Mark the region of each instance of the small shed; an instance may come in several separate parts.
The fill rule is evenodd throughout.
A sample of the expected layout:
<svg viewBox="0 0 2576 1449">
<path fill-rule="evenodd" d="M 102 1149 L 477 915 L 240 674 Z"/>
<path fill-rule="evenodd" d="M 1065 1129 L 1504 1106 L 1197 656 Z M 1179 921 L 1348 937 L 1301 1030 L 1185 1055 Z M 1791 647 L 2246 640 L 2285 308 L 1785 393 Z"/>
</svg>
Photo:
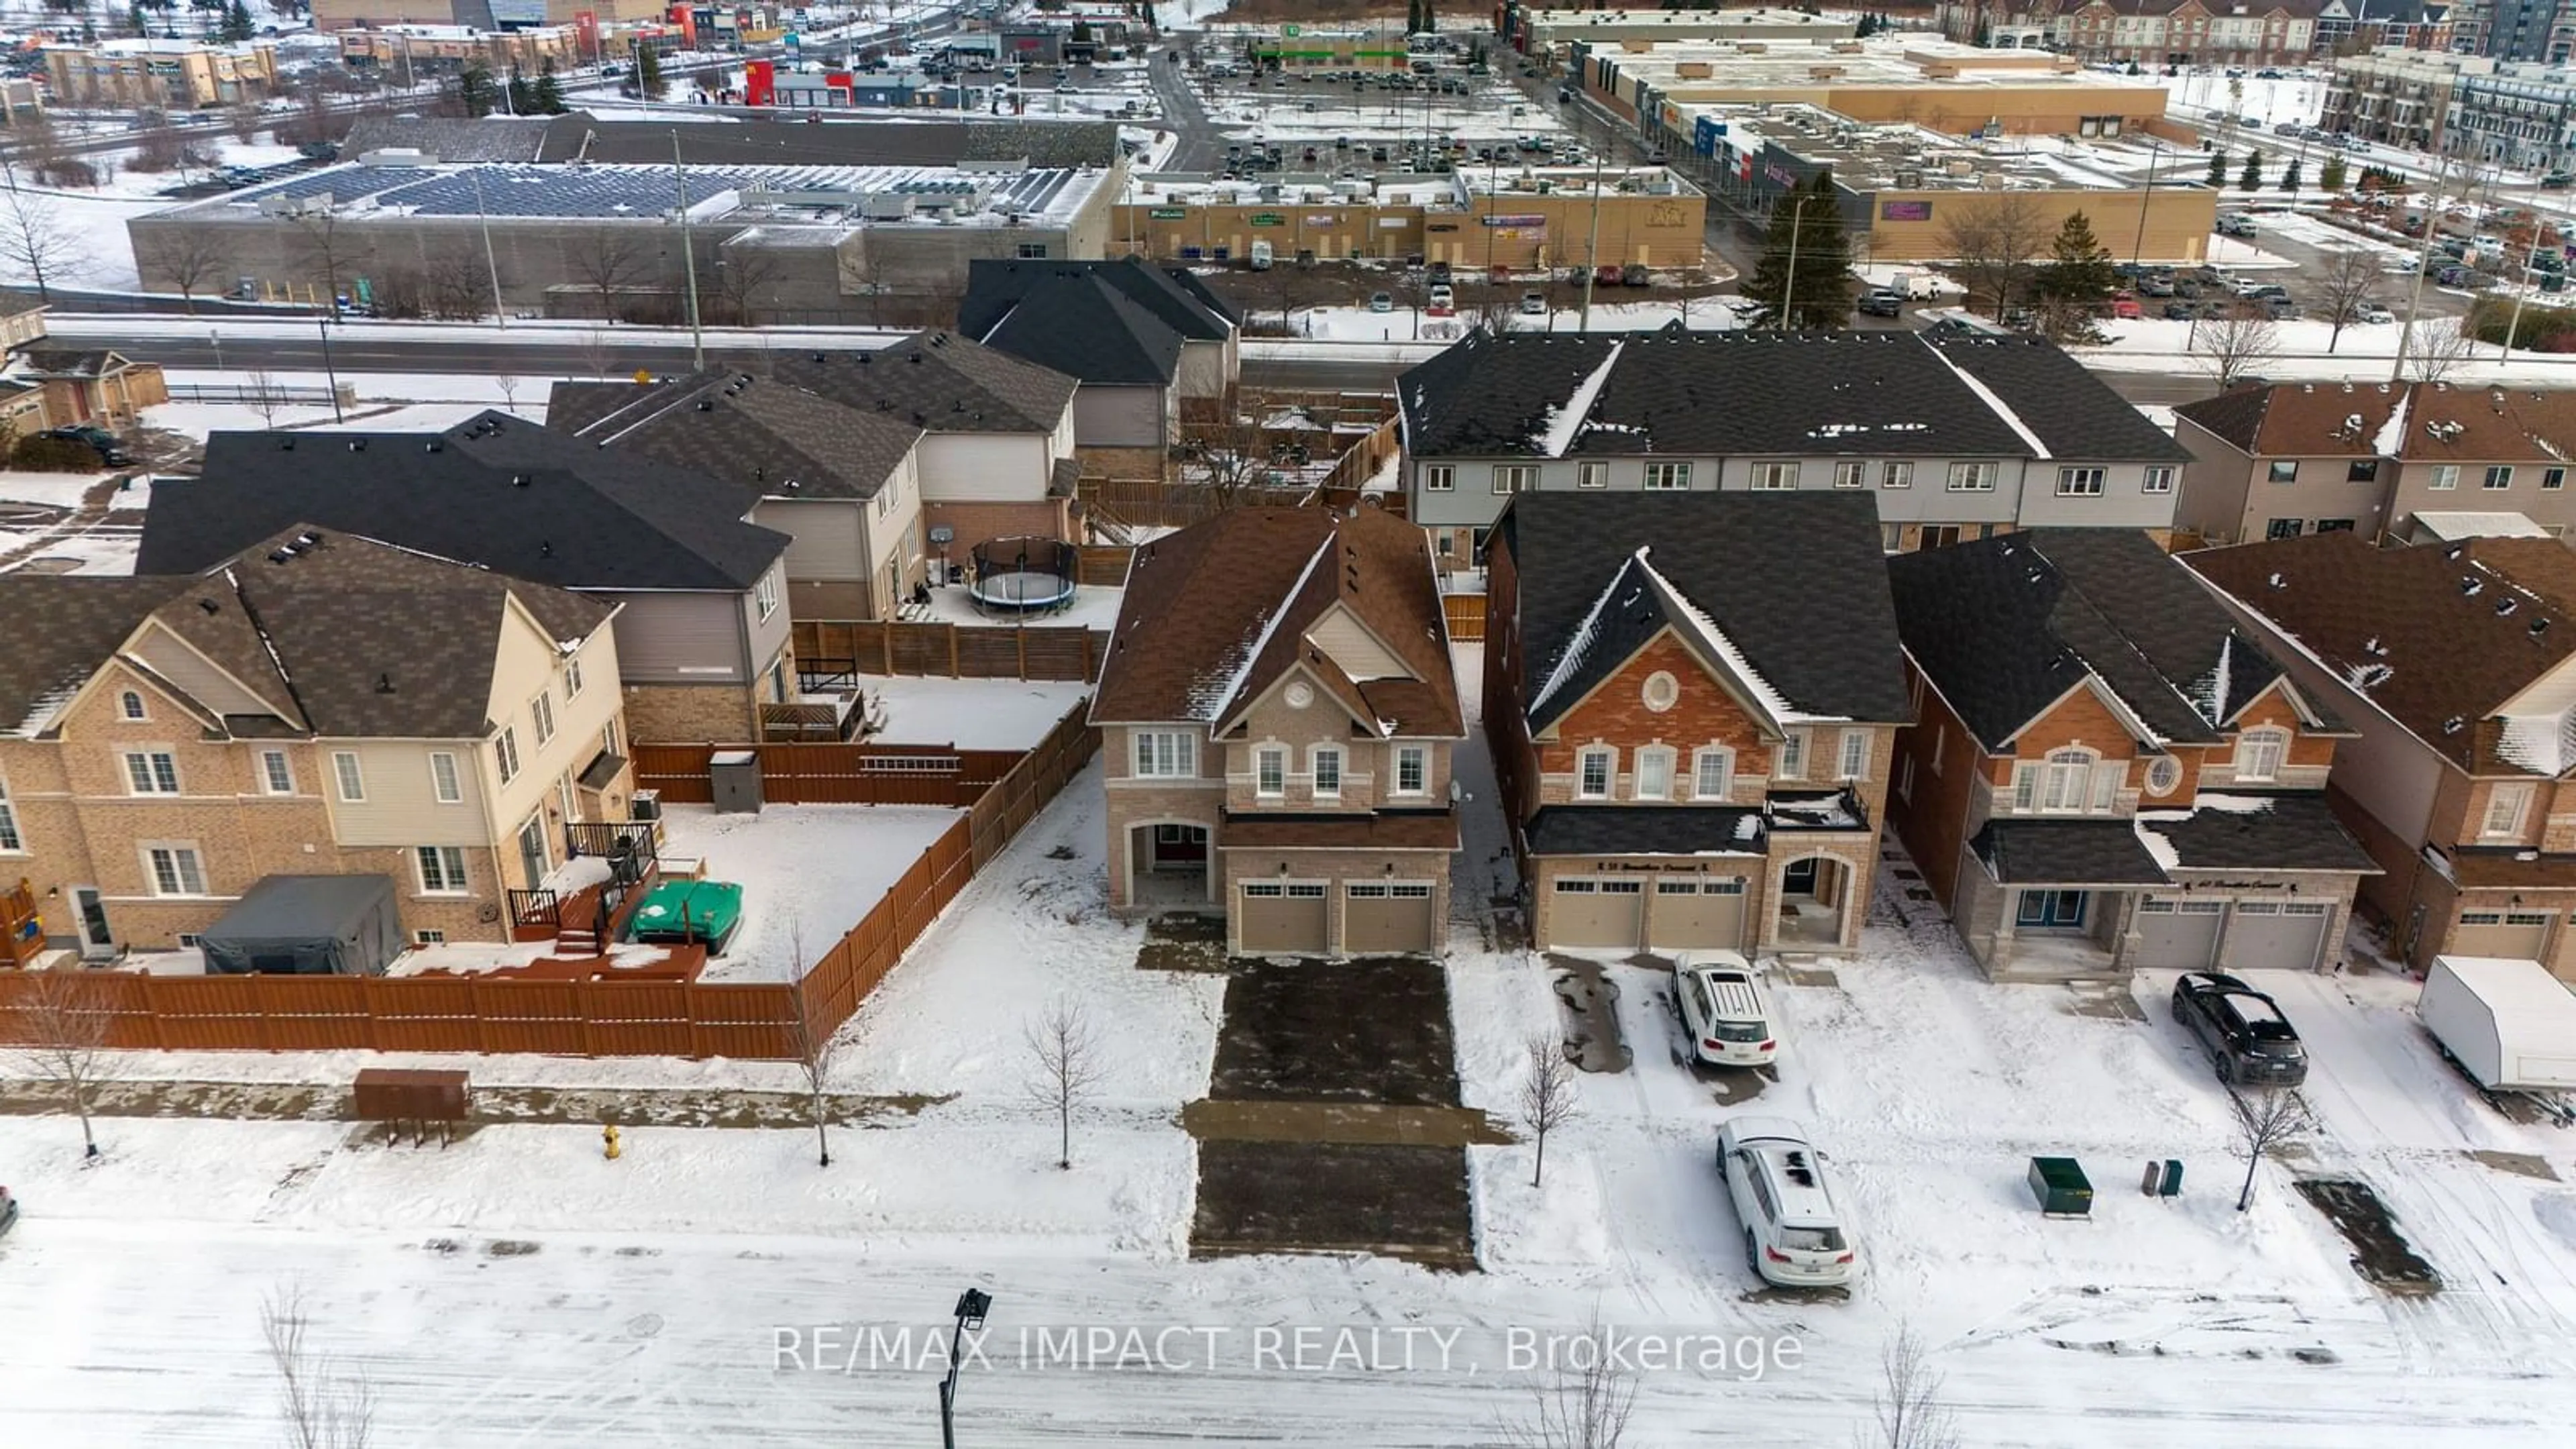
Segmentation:
<svg viewBox="0 0 2576 1449">
<path fill-rule="evenodd" d="M 760 758 L 755 751 L 717 751 L 709 759 L 710 784 L 714 809 L 719 813 L 736 812 L 758 813 L 763 807 L 763 788 Z"/>
<path fill-rule="evenodd" d="M 380 975 L 404 947 L 395 882 L 385 875 L 278 876 L 262 878 L 200 940 L 210 974 L 315 974 Z"/>
</svg>

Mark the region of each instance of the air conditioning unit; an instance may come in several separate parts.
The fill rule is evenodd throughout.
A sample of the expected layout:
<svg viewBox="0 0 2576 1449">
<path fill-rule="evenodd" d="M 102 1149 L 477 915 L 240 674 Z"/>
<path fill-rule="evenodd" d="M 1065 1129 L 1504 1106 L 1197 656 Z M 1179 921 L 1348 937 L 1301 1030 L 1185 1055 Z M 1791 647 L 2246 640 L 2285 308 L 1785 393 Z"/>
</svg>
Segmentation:
<svg viewBox="0 0 2576 1449">
<path fill-rule="evenodd" d="M 662 817 L 662 804 L 658 789 L 638 789 L 633 795 L 629 810 L 629 820 L 640 822 L 659 821 Z"/>
</svg>

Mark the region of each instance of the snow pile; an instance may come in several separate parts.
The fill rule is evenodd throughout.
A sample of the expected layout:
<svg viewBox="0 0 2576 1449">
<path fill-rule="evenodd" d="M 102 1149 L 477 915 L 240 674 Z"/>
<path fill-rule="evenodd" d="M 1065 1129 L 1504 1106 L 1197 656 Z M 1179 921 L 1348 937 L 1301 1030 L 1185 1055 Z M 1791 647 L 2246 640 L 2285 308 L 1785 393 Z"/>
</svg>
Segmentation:
<svg viewBox="0 0 2576 1449">
<path fill-rule="evenodd" d="M 795 980 L 869 913 L 924 852 L 963 815 L 959 811 L 929 807 L 844 805 L 771 805 L 756 814 L 720 814 L 705 806 L 667 806 L 663 857 L 703 859 L 708 879 L 742 885 L 741 926 L 723 957 L 710 959 L 702 980 Z"/>
<path fill-rule="evenodd" d="M 1580 432 L 1610 375 L 1623 353 L 1625 343 L 1613 342 L 1602 360 L 1561 405 L 1552 405 L 1542 416 L 1542 429 L 1530 439 L 1543 457 L 1562 458 L 1575 437 Z"/>
<path fill-rule="evenodd" d="M 1651 566 L 1641 548 L 1637 562 L 1664 601 L 1668 613 L 1685 621 L 1708 651 L 1734 673 L 1758 707 L 1765 711 L 1774 725 L 1843 722 L 1846 716 L 1811 713 L 1801 709 L 1778 692 L 1706 612 Z"/>
</svg>

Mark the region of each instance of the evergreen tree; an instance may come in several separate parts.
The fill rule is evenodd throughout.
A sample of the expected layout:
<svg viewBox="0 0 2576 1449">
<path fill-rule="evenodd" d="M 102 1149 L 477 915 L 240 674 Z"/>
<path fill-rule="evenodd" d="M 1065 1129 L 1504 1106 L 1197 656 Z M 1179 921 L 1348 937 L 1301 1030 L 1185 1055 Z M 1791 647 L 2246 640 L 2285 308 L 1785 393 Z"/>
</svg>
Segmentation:
<svg viewBox="0 0 2576 1449">
<path fill-rule="evenodd" d="M 2327 156 L 2322 166 L 2319 181 L 2320 187 L 2331 194 L 2344 190 L 2347 178 L 2347 167 L 2343 157 L 2339 154 Z"/>
<path fill-rule="evenodd" d="M 470 118 L 479 119 L 492 113 L 496 106 L 496 97 L 493 79 L 488 70 L 478 64 L 465 69 L 458 78 L 458 97 L 465 114 Z"/>
<path fill-rule="evenodd" d="M 2205 180 L 2205 185 L 2214 190 L 2223 186 L 2225 179 L 2225 154 L 2214 149 L 2210 154 Z"/>
<path fill-rule="evenodd" d="M 509 112 L 514 115 L 525 115 L 535 112 L 533 89 L 517 67 L 513 65 L 507 82 L 506 96 Z"/>
<path fill-rule="evenodd" d="M 140 3 L 129 6 L 128 23 L 135 37 L 145 37 L 149 34 L 147 21 Z"/>
<path fill-rule="evenodd" d="M 248 41 L 256 31 L 244 0 L 231 0 L 231 4 L 226 8 L 223 34 L 226 40 L 234 42 Z"/>
<path fill-rule="evenodd" d="M 1848 323 L 1851 305 L 1848 277 L 1849 247 L 1837 195 L 1829 172 L 1820 171 L 1807 186 L 1791 189 L 1776 201 L 1763 251 L 1753 278 L 1742 287 L 1744 294 L 1771 307 L 1784 326 L 1800 329 L 1832 329 Z"/>
<path fill-rule="evenodd" d="M 2288 165 L 2279 184 L 2281 191 L 2296 193 L 2302 186 L 2302 162 L 2294 157 Z"/>
<path fill-rule="evenodd" d="M 2262 158 L 2259 150 L 2249 148 L 2243 166 L 2238 178 L 2239 189 L 2249 192 L 2258 191 L 2262 184 Z"/>
<path fill-rule="evenodd" d="M 2110 300 L 2118 282 L 2109 251 L 2099 242 L 2085 213 L 2078 211 L 2068 217 L 2052 242 L 2051 260 L 2041 265 L 2036 276 L 2036 290 L 2045 307 L 2052 335 L 2071 336 L 2090 327 L 2090 318 Z"/>
<path fill-rule="evenodd" d="M 638 95 L 645 100 L 652 101 L 661 99 L 665 89 L 661 61 L 657 50 L 649 46 L 639 46 L 636 52 L 635 83 Z"/>
<path fill-rule="evenodd" d="M 567 109 L 560 83 L 549 64 L 542 70 L 531 95 L 530 111 L 536 114 L 557 115 L 564 114 Z"/>
</svg>

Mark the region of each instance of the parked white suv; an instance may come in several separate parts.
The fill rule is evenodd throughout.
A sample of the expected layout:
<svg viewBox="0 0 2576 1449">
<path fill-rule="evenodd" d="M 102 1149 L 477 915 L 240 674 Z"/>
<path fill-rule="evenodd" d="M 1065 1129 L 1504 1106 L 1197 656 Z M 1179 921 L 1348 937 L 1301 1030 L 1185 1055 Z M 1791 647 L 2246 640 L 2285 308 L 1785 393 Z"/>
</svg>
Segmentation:
<svg viewBox="0 0 2576 1449">
<path fill-rule="evenodd" d="M 1795 1124 L 1775 1118 L 1741 1117 L 1730 1120 L 1721 1131 L 1718 1157 L 1738 1216 L 1743 1225 L 1747 1263 L 1760 1278 L 1781 1286 L 1835 1286 L 1847 1283 L 1855 1273 L 1855 1256 L 1827 1183 L 1823 1160 Z"/>
<path fill-rule="evenodd" d="M 1700 1061 L 1719 1066 L 1764 1066 L 1776 1060 L 1779 1047 L 1768 998 L 1748 960 L 1736 952 L 1720 950 L 1676 956 L 1672 988 L 1685 1026 L 1691 1036 L 1694 1053 Z"/>
</svg>

